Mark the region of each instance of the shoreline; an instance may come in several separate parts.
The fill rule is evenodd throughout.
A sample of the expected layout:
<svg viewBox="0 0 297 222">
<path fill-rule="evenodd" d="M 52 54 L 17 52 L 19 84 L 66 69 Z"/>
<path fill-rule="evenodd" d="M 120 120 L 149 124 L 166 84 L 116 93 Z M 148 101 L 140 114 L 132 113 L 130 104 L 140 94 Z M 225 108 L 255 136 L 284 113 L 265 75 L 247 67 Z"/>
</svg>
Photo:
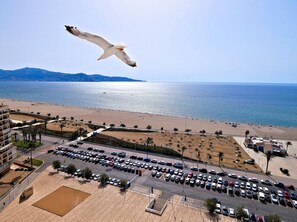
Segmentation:
<svg viewBox="0 0 297 222">
<path fill-rule="evenodd" d="M 250 136 L 272 137 L 276 139 L 297 140 L 297 128 L 293 127 L 277 126 L 271 126 L 256 124 L 231 122 L 216 120 L 209 120 L 191 117 L 185 117 L 165 115 L 126 111 L 88 107 L 89 108 L 60 104 L 55 104 L 43 102 L 28 101 L 13 99 L 0 98 L 0 103 L 8 105 L 10 109 L 19 109 L 24 112 L 39 112 L 43 115 L 50 113 L 54 116 L 58 115 L 61 117 L 65 116 L 69 119 L 71 115 L 77 120 L 91 121 L 97 124 L 103 124 L 103 122 L 110 124 L 112 123 L 118 126 L 123 123 L 129 128 L 133 128 L 135 124 L 140 128 L 145 128 L 149 125 L 151 125 L 153 129 L 159 129 L 164 126 L 164 130 L 173 131 L 174 127 L 179 129 L 177 130 L 182 132 L 186 129 L 191 129 L 193 133 L 199 132 L 201 130 L 206 130 L 207 133 L 213 133 L 218 130 L 222 130 L 224 135 L 239 136 L 244 136 L 246 129 L 250 131 Z M 232 123 L 237 124 L 237 126 L 233 128 Z"/>
</svg>

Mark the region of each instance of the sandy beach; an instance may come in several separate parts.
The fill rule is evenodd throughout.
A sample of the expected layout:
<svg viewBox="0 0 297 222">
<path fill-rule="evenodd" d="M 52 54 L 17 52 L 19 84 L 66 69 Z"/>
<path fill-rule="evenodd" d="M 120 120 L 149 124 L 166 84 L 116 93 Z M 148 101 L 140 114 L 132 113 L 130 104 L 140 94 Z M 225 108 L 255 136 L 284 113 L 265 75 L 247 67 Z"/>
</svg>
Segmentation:
<svg viewBox="0 0 297 222">
<path fill-rule="evenodd" d="M 138 113 L 123 111 L 119 111 L 103 109 L 86 108 L 44 103 L 6 99 L 1 98 L 0 103 L 8 105 L 10 109 L 19 110 L 23 112 L 40 112 L 43 116 L 50 112 L 52 117 L 58 115 L 61 117 L 65 117 L 69 118 L 72 116 L 77 120 L 92 121 L 93 123 L 102 124 L 105 122 L 107 124 L 114 124 L 117 126 L 124 124 L 128 127 L 133 128 L 135 124 L 140 128 L 145 128 L 149 125 L 151 125 L 153 129 L 159 129 L 162 127 L 166 130 L 172 130 L 176 127 L 179 131 L 183 131 L 186 129 L 190 129 L 194 132 L 198 132 L 205 129 L 207 133 L 213 133 L 218 130 L 222 130 L 224 135 L 240 136 L 244 136 L 246 130 L 250 130 L 250 135 L 255 135 L 263 137 L 269 137 L 286 140 L 297 140 L 297 128 L 257 125 L 236 123 L 238 127 L 233 127 L 230 123 L 211 120 L 197 119 L 186 117 L 167 116 L 142 113 Z"/>
</svg>

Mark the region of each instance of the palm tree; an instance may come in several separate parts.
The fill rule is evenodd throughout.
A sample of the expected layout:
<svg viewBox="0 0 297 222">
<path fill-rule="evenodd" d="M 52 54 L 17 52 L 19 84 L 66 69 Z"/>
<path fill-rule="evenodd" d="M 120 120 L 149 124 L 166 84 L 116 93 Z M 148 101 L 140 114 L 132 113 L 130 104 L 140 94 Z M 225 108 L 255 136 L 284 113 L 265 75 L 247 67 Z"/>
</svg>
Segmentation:
<svg viewBox="0 0 297 222">
<path fill-rule="evenodd" d="M 23 129 L 22 132 L 24 142 L 28 141 L 27 140 L 27 130 L 25 129 Z"/>
<path fill-rule="evenodd" d="M 247 131 L 246 129 L 245 134 L 246 139 L 249 134 L 250 133 L 248 129 Z"/>
<path fill-rule="evenodd" d="M 41 145 L 41 138 L 42 134 L 41 130 L 38 130 L 37 132 L 39 136 L 39 142 Z"/>
<path fill-rule="evenodd" d="M 32 130 L 31 128 L 31 133 L 32 141 L 35 142 L 36 142 L 36 138 L 37 132 L 35 128 L 33 128 Z"/>
<path fill-rule="evenodd" d="M 270 160 L 274 157 L 271 151 L 267 151 L 265 154 L 267 162 L 266 169 L 265 173 L 266 172 L 267 175 L 268 171 L 268 167 Z"/>
<path fill-rule="evenodd" d="M 187 150 L 187 149 L 184 145 L 182 148 L 182 157 L 183 155 L 185 150 Z"/>
<path fill-rule="evenodd" d="M 63 129 L 65 126 L 66 125 L 62 122 L 59 126 L 60 126 L 61 132 L 61 138 L 63 138 Z"/>
<path fill-rule="evenodd" d="M 18 141 L 17 138 L 18 133 L 16 132 L 15 131 L 14 136 L 15 141 Z"/>
<path fill-rule="evenodd" d="M 153 144 L 153 138 L 149 137 L 148 136 L 145 142 L 147 147 L 147 159 L 148 157 L 148 146 L 151 144 Z"/>
<path fill-rule="evenodd" d="M 79 130 L 79 135 L 81 138 L 82 135 L 83 130 L 84 132 L 84 128 L 80 127 Z"/>
<path fill-rule="evenodd" d="M 286 144 L 286 152 L 287 154 L 288 146 L 292 145 L 293 144 L 289 141 L 287 141 Z"/>
<path fill-rule="evenodd" d="M 182 161 L 184 164 L 184 158 L 183 160 L 184 155 L 183 157 L 184 153 L 184 152 L 187 148 L 184 146 L 183 145 L 181 152 L 182 150 Z"/>
<path fill-rule="evenodd" d="M 48 120 L 45 120 L 44 123 L 44 129 L 46 135 L 47 126 Z"/>
<path fill-rule="evenodd" d="M 220 164 L 223 159 L 224 155 L 224 153 L 223 152 L 219 152 L 218 154 L 219 162 L 219 167 L 221 167 Z"/>
</svg>

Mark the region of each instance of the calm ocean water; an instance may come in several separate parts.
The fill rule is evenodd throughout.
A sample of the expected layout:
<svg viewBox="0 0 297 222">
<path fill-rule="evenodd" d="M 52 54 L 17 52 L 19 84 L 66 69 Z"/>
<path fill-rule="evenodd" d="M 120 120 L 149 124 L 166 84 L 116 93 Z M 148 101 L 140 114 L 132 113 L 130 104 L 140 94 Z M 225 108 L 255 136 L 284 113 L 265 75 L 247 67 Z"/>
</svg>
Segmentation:
<svg viewBox="0 0 297 222">
<path fill-rule="evenodd" d="M 85 107 L 100 108 L 157 114 L 181 116 L 203 119 L 271 125 L 297 127 L 297 84 L 240 84 L 206 83 L 143 83 L 135 82 L 131 83 L 123 82 L 76 83 L 62 82 L 0 82 L 0 98 L 5 98 L 62 104 Z"/>
</svg>

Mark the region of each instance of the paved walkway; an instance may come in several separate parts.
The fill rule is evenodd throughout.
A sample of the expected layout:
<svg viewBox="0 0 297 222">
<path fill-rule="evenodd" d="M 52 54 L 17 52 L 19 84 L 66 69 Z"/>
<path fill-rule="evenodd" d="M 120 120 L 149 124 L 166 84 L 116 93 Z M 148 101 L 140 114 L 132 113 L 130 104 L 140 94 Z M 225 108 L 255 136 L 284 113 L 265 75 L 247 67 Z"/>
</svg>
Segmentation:
<svg viewBox="0 0 297 222">
<path fill-rule="evenodd" d="M 98 188 L 98 183 L 93 182 L 85 183 L 78 179 L 72 178 L 66 178 L 61 174 L 49 174 L 54 171 L 49 166 L 32 184 L 35 193 L 28 199 L 20 204 L 18 198 L 0 214 L 0 222 L 8 222 L 20 221 L 24 222 L 29 221 L 59 221 L 68 222 L 79 221 L 107 221 L 114 222 L 118 221 L 125 222 L 138 221 L 157 222 L 188 221 L 186 222 L 197 221 L 208 221 L 232 221 L 231 218 L 218 215 L 214 217 L 210 217 L 206 211 L 194 208 L 180 204 L 179 199 L 174 197 L 170 199 L 170 202 L 166 208 L 162 216 L 157 215 L 145 212 L 148 202 L 147 196 L 128 191 L 123 193 L 117 188 L 113 186 L 108 186 L 104 188 Z M 91 195 L 63 217 L 61 217 L 33 206 L 32 204 L 62 186 L 65 186 L 84 191 Z"/>
</svg>

